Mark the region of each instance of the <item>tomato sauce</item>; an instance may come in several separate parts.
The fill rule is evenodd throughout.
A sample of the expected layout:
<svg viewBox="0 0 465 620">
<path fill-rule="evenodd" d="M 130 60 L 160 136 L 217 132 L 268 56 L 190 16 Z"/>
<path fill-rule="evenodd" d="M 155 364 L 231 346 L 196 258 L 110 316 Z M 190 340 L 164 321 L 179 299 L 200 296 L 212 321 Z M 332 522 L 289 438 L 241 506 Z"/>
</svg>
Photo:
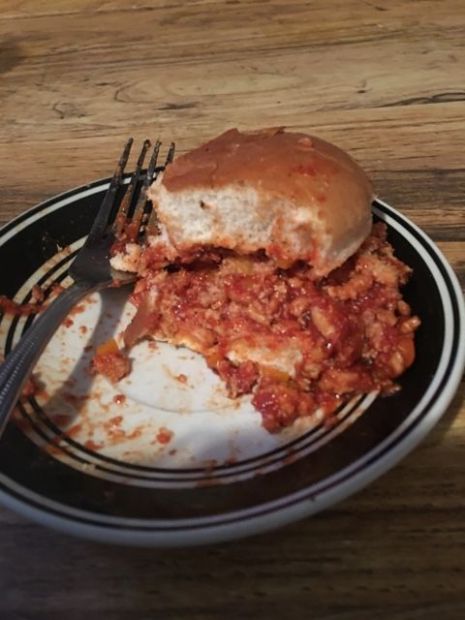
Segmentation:
<svg viewBox="0 0 465 620">
<path fill-rule="evenodd" d="M 125 352 L 120 350 L 116 342 L 112 339 L 98 346 L 95 356 L 93 357 L 91 371 L 96 374 L 100 374 L 107 377 L 112 383 L 116 383 L 129 374 L 131 369 L 131 364 L 129 359 Z"/>
<path fill-rule="evenodd" d="M 188 346 L 203 354 L 208 364 L 224 381 L 231 398 L 251 393 L 253 406 L 261 413 L 264 427 L 273 432 L 291 424 L 296 418 L 311 415 L 318 410 L 329 417 L 342 401 L 358 393 L 376 389 L 388 393 L 396 389 L 395 380 L 414 361 L 414 333 L 420 322 L 402 298 L 401 289 L 409 277 L 410 269 L 395 257 L 383 224 L 375 224 L 371 234 L 356 254 L 326 278 L 315 280 L 310 267 L 304 263 L 296 263 L 285 270 L 260 254 L 246 257 L 208 249 L 203 254 L 199 251 L 192 262 L 181 261 L 165 269 L 156 268 L 137 284 L 132 299 L 138 310 L 128 329 L 126 342 L 131 344 L 144 337 L 161 338 Z"/>
</svg>

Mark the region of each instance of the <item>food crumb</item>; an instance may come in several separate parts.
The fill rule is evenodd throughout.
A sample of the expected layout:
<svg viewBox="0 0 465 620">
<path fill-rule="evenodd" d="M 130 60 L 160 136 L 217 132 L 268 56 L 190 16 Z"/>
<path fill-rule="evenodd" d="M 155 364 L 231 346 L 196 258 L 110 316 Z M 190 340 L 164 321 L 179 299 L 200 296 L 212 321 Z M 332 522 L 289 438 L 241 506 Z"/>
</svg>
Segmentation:
<svg viewBox="0 0 465 620">
<path fill-rule="evenodd" d="M 175 376 L 175 379 L 179 382 L 183 384 L 187 384 L 188 379 L 186 375 L 181 373 L 181 374 Z"/>
<path fill-rule="evenodd" d="M 127 399 L 125 395 L 123 394 L 116 394 L 113 398 L 113 402 L 119 405 L 121 405 L 125 403 Z"/>
<path fill-rule="evenodd" d="M 141 436 L 143 431 L 143 427 L 141 426 L 139 426 L 135 428 L 131 433 L 127 434 L 127 439 L 133 439 L 137 438 Z"/>
<path fill-rule="evenodd" d="M 174 433 L 165 427 L 160 427 L 160 428 L 157 433 L 155 438 L 157 442 L 164 445 L 168 444 L 171 440 L 174 434 Z"/>
<path fill-rule="evenodd" d="M 48 301 L 50 302 L 52 298 L 59 296 L 61 293 L 65 291 L 65 289 L 61 284 L 57 283 L 53 284 L 50 290 L 50 292 L 48 296 Z"/>
<path fill-rule="evenodd" d="M 51 421 L 56 425 L 61 428 L 66 427 L 69 423 L 71 419 L 72 418 L 68 415 L 62 414 L 57 414 L 51 417 Z"/>
<path fill-rule="evenodd" d="M 38 304 L 42 304 L 44 300 L 44 293 L 42 289 L 39 285 L 35 284 L 32 288 L 31 294 L 31 298 L 32 302 Z"/>
<path fill-rule="evenodd" d="M 82 429 L 82 424 L 78 423 L 77 423 L 67 430 L 66 433 L 69 437 L 72 437 L 78 434 Z"/>
<path fill-rule="evenodd" d="M 112 339 L 99 346 L 91 364 L 91 372 L 95 374 L 99 374 L 108 378 L 112 383 L 116 383 L 129 374 L 131 367 L 131 363 L 125 352 L 120 350 L 114 339 Z"/>
<path fill-rule="evenodd" d="M 71 392 L 64 392 L 62 395 L 63 400 L 69 404 L 72 405 L 79 407 L 80 406 L 89 398 L 88 395 L 82 394 L 84 395 L 75 394 Z"/>
<path fill-rule="evenodd" d="M 30 398 L 36 395 L 39 391 L 39 386 L 37 378 L 34 374 L 31 374 L 26 381 L 21 394 L 22 398 Z"/>
<path fill-rule="evenodd" d="M 75 314 L 83 313 L 86 309 L 86 307 L 84 303 L 80 304 L 79 304 L 73 308 L 72 312 Z"/>
<path fill-rule="evenodd" d="M 99 450 L 103 447 L 104 444 L 95 442 L 91 438 L 84 443 L 84 447 L 92 451 Z"/>
<path fill-rule="evenodd" d="M 80 333 L 84 335 L 88 332 L 88 327 L 84 325 L 81 325 L 79 328 Z"/>
<path fill-rule="evenodd" d="M 119 416 L 115 416 L 110 419 L 106 422 L 104 423 L 104 427 L 109 430 L 113 427 L 118 427 L 120 426 L 123 419 L 123 418 L 120 414 Z"/>
<path fill-rule="evenodd" d="M 63 322 L 62 324 L 66 327 L 68 328 L 74 325 L 74 321 L 71 318 L 67 317 Z"/>
<path fill-rule="evenodd" d="M 127 439 L 125 431 L 121 428 L 121 424 L 123 420 L 123 416 L 114 416 L 102 425 L 107 432 L 108 440 L 113 444 L 118 443 Z"/>
</svg>

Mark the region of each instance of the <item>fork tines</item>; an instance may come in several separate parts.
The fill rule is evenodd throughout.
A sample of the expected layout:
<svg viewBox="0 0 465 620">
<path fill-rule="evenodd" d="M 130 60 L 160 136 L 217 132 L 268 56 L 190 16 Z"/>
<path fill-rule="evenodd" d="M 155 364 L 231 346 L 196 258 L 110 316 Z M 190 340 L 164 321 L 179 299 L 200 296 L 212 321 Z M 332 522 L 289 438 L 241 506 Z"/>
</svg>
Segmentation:
<svg viewBox="0 0 465 620">
<path fill-rule="evenodd" d="M 170 145 L 163 165 L 156 167 L 161 146 L 161 142 L 157 140 L 153 148 L 147 169 L 143 173 L 143 166 L 148 151 L 152 145 L 150 140 L 146 139 L 143 144 L 137 160 L 136 166 L 117 211 L 114 221 L 113 231 L 116 238 L 124 237 L 125 241 L 137 241 L 144 232 L 153 210 L 152 204 L 147 198 L 147 191 L 156 176 L 173 160 L 175 148 L 174 142 Z M 133 142 L 131 137 L 126 145 L 111 182 L 110 187 L 115 183 L 121 185 L 124 171 Z"/>
</svg>

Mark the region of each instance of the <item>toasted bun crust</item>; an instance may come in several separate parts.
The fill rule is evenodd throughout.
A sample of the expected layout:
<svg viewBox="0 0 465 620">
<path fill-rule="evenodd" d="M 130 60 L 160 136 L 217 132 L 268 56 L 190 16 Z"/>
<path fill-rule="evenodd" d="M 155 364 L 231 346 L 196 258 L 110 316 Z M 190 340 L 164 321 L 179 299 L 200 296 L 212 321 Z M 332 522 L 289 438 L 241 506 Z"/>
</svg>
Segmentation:
<svg viewBox="0 0 465 620">
<path fill-rule="evenodd" d="M 344 151 L 318 138 L 300 133 L 286 133 L 281 127 L 246 133 L 232 129 L 194 150 L 177 158 L 153 184 L 148 193 L 157 211 L 162 234 L 151 239 L 151 245 L 165 248 L 167 259 L 204 245 L 228 248 L 240 254 L 247 254 L 262 250 L 279 265 L 286 267 L 298 260 L 309 261 L 317 277 L 327 274 L 354 253 L 369 233 L 371 226 L 372 187 L 365 173 Z"/>
</svg>

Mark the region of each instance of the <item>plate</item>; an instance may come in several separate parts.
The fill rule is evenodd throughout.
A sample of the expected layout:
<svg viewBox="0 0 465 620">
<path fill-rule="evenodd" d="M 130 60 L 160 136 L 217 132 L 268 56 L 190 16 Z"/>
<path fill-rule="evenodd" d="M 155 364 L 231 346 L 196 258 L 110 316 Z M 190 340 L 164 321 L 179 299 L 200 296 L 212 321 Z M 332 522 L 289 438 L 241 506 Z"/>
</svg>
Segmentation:
<svg viewBox="0 0 465 620">
<path fill-rule="evenodd" d="M 317 414 L 274 436 L 265 431 L 248 397 L 234 403 L 226 397 L 221 383 L 197 354 L 164 344 L 139 343 L 132 353 L 134 373 L 114 387 L 103 378 L 90 375 L 88 365 L 97 345 L 111 337 L 118 338 L 131 313 L 125 288 L 91 296 L 76 308 L 58 330 L 35 369 L 40 391 L 19 405 L 0 442 L 0 503 L 45 525 L 86 538 L 132 545 L 167 547 L 200 544 L 243 537 L 277 527 L 316 513 L 356 492 L 396 464 L 424 438 L 445 411 L 458 387 L 465 361 L 464 323 L 465 312 L 461 291 L 455 275 L 434 243 L 418 228 L 386 203 L 376 200 L 373 205 L 374 217 L 384 221 L 397 256 L 413 268 L 413 275 L 403 294 L 423 322 L 416 334 L 417 361 L 401 378 L 401 391 L 385 399 L 373 394 L 361 395 L 342 407 L 329 427 Z M 67 283 L 67 269 L 86 236 L 109 182 L 106 178 L 46 201 L 13 220 L 0 231 L 0 264 L 13 266 L 0 274 L 0 293 L 23 303 L 29 301 L 34 284 L 46 289 Z M 7 354 L 34 318 L 4 316 L 0 320 L 0 353 Z"/>
</svg>

